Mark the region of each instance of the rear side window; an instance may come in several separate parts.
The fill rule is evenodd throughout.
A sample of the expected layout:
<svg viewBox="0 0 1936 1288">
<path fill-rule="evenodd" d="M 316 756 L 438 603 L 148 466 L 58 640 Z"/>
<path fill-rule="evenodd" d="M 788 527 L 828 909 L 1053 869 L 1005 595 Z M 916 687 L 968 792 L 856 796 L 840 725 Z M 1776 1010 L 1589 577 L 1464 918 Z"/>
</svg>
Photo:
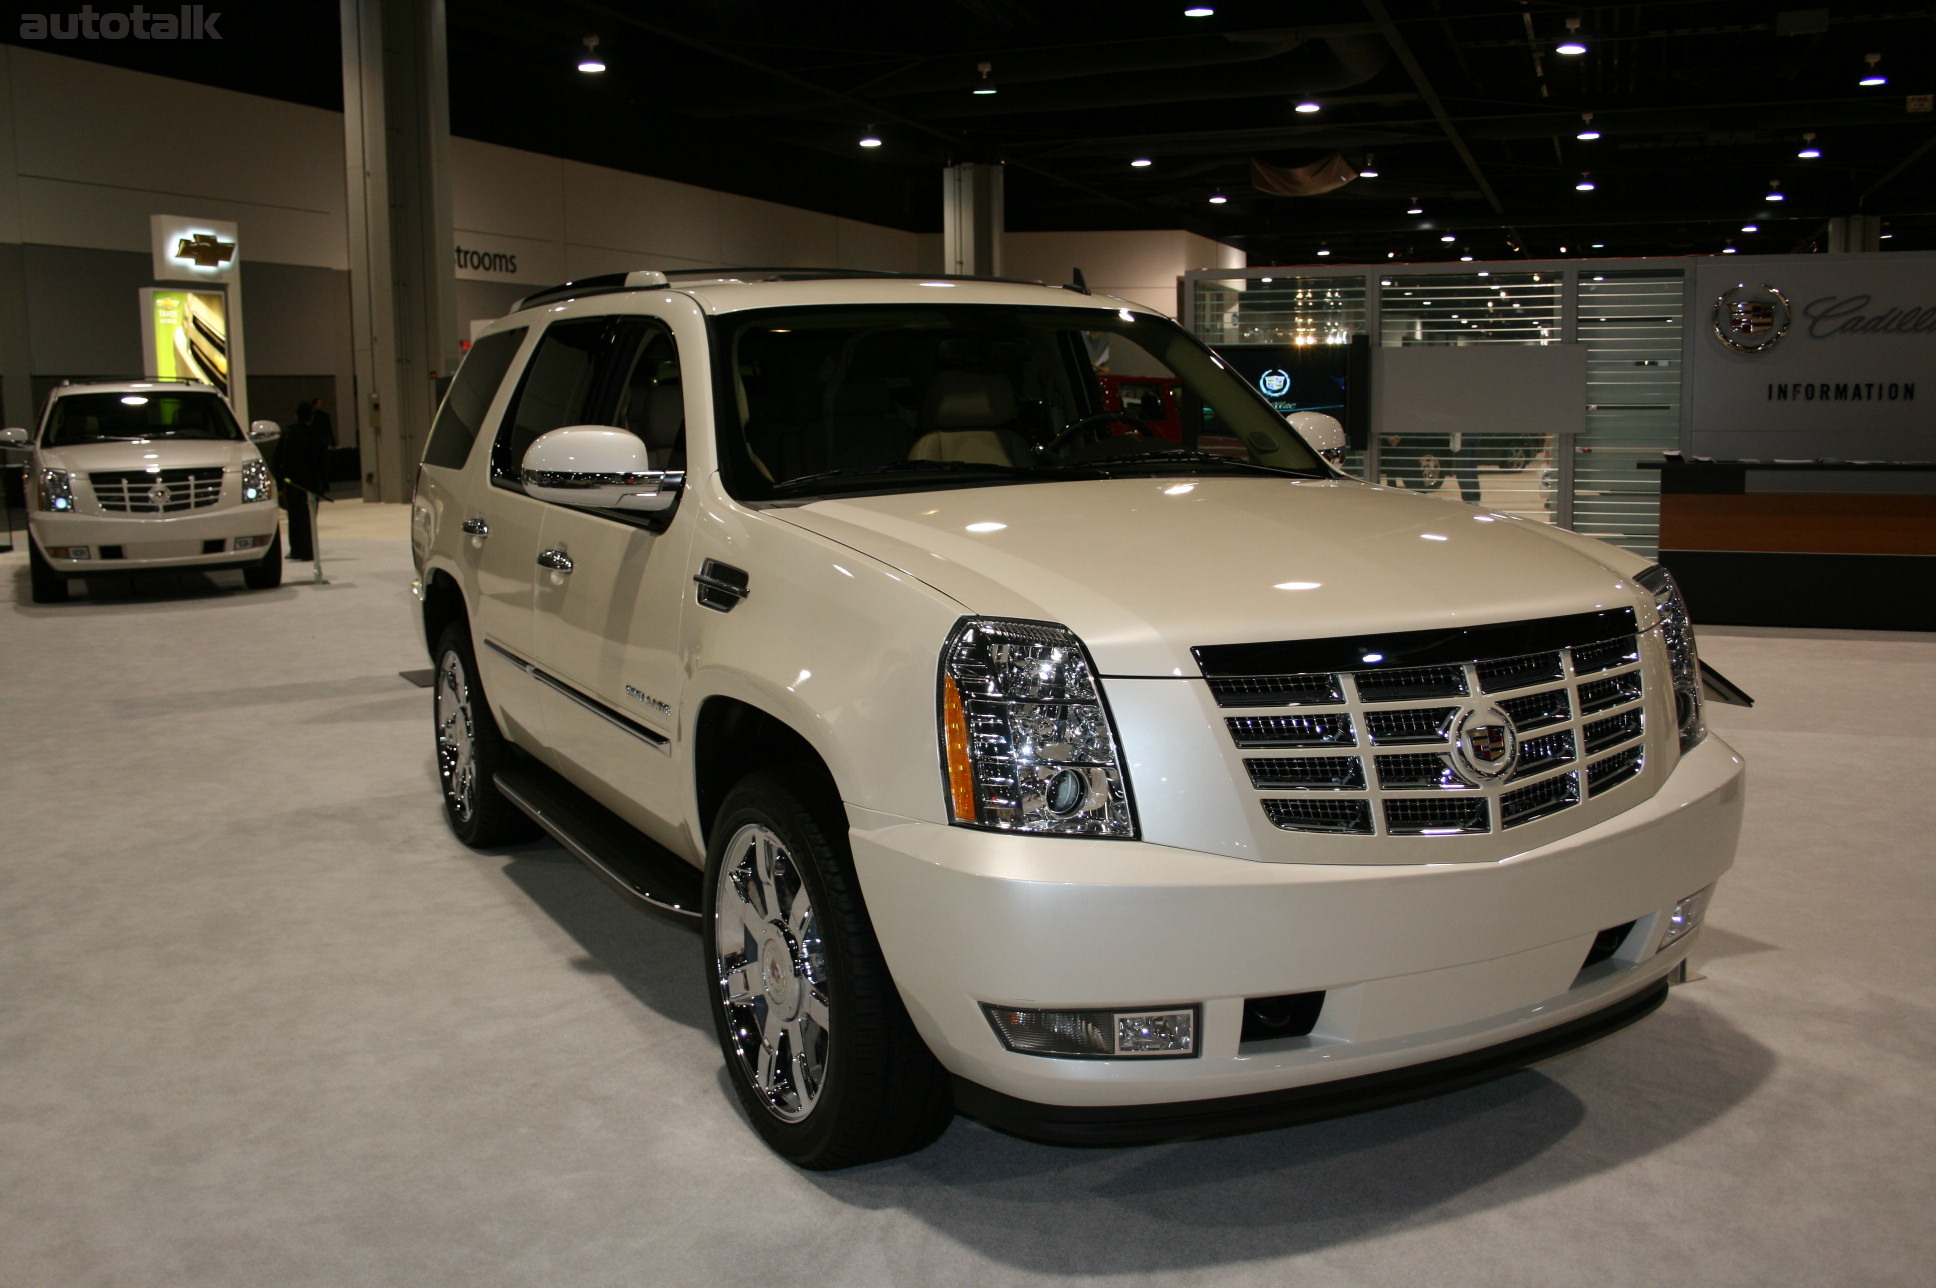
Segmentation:
<svg viewBox="0 0 1936 1288">
<path fill-rule="evenodd" d="M 455 469 L 463 467 L 489 407 L 527 331 L 524 327 L 483 336 L 472 345 L 435 419 L 423 463 Z"/>
</svg>

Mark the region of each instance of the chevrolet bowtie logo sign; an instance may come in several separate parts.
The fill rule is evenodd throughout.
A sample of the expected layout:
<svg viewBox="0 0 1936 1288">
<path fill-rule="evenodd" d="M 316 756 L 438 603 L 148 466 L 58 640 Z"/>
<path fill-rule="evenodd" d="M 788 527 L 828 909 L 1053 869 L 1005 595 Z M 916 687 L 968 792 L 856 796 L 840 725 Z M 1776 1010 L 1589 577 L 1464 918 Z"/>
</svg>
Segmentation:
<svg viewBox="0 0 1936 1288">
<path fill-rule="evenodd" d="M 227 263 L 233 258 L 236 247 L 233 242 L 222 242 L 211 234 L 197 234 L 180 240 L 175 253 L 176 258 L 189 261 L 203 268 L 212 269 Z"/>
</svg>

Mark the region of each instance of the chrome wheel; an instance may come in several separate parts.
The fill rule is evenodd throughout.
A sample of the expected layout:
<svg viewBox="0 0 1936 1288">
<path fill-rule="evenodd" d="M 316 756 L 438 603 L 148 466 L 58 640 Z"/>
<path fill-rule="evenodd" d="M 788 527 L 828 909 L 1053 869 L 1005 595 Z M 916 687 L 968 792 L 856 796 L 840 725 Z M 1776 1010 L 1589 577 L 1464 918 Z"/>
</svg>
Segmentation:
<svg viewBox="0 0 1936 1288">
<path fill-rule="evenodd" d="M 764 1106 L 782 1122 L 800 1122 L 812 1112 L 825 1084 L 830 1043 L 828 960 L 815 912 L 795 861 L 778 834 L 760 824 L 746 824 L 733 834 L 717 870 L 713 924 L 715 977 L 726 1019 L 729 1051 Z"/>
<path fill-rule="evenodd" d="M 469 822 L 476 806 L 476 729 L 472 708 L 472 695 L 461 657 L 455 649 L 446 649 L 439 664 L 434 692 L 434 714 L 438 768 L 447 802 L 458 822 Z"/>
</svg>

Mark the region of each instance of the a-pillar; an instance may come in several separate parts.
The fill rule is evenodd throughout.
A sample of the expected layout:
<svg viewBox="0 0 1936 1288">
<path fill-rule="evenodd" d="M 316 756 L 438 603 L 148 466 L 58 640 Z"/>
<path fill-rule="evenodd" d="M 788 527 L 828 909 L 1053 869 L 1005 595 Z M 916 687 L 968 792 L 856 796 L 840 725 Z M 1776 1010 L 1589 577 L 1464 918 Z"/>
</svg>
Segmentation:
<svg viewBox="0 0 1936 1288">
<path fill-rule="evenodd" d="M 1004 229 L 1003 167 L 998 163 L 961 163 L 944 169 L 944 273 L 951 275 L 1000 276 L 1002 269 L 1002 248 Z"/>
<path fill-rule="evenodd" d="M 365 500 L 408 501 L 442 383 L 455 369 L 461 353 L 456 319 L 449 167 L 449 124 L 444 3 L 440 0 L 341 0 L 352 328 L 358 428 Z"/>
</svg>

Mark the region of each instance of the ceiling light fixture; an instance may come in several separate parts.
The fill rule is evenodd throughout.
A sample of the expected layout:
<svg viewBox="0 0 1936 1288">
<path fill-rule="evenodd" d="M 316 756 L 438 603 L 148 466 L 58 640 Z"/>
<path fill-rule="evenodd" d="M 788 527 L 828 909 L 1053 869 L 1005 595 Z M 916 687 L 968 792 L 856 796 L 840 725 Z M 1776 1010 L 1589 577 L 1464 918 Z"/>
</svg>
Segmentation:
<svg viewBox="0 0 1936 1288">
<path fill-rule="evenodd" d="M 1442 235 L 1440 239 L 1442 243 L 1452 243 L 1456 241 L 1456 234 L 1447 233 Z"/>
<path fill-rule="evenodd" d="M 577 64 L 577 69 L 582 73 L 603 73 L 606 69 L 606 65 L 598 56 L 596 50 L 601 41 L 597 35 L 584 37 L 583 43 L 586 51 Z"/>
<path fill-rule="evenodd" d="M 1229 198 L 1221 194 L 1209 196 L 1208 200 L 1209 204 L 1225 204 Z"/>
<path fill-rule="evenodd" d="M 1877 65 L 1881 57 L 1880 53 L 1870 53 L 1864 56 L 1867 67 L 1867 73 L 1859 80 L 1858 84 L 1863 87 L 1876 87 L 1888 84 L 1887 78 L 1880 73 Z"/>
<path fill-rule="evenodd" d="M 1461 256 L 1461 262 L 1473 262 L 1474 257 L 1470 255 Z"/>
<path fill-rule="evenodd" d="M 1737 253 L 1736 248 L 1731 245 L 1723 247 L 1721 254 L 1733 254 Z"/>
<path fill-rule="evenodd" d="M 1600 139 L 1603 135 L 1592 126 L 1593 112 L 1582 113 L 1582 127 L 1575 137 L 1582 141 L 1591 141 Z"/>
<path fill-rule="evenodd" d="M 1597 185 L 1593 182 L 1588 173 L 1582 172 L 1581 179 L 1575 186 L 1576 191 L 1585 192 L 1591 192 L 1596 190 Z"/>
<path fill-rule="evenodd" d="M 1813 144 L 1816 137 L 1815 132 L 1808 132 L 1803 135 L 1804 145 L 1796 154 L 1799 159 L 1819 159 L 1823 153 Z"/>
<path fill-rule="evenodd" d="M 1558 54 L 1569 56 L 1578 56 L 1587 53 L 1587 47 L 1582 41 L 1579 34 L 1581 19 L 1577 17 L 1566 18 L 1567 37 L 1555 47 Z"/>
<path fill-rule="evenodd" d="M 1605 243 L 1594 243 L 1590 245 L 1592 249 L 1605 249 Z"/>
<path fill-rule="evenodd" d="M 1184 9 L 1183 16 L 1193 18 L 1201 18 L 1215 15 L 1215 9 L 1208 6 L 1195 6 Z"/>
<path fill-rule="evenodd" d="M 1315 252 L 1319 257 L 1327 257 L 1331 255 L 1331 249 L 1322 247 Z"/>
<path fill-rule="evenodd" d="M 858 141 L 858 145 L 863 148 L 880 148 L 883 144 L 882 140 L 874 131 L 871 125 Z"/>
<path fill-rule="evenodd" d="M 1407 210 L 1408 215 L 1423 215 L 1423 209 L 1417 198 L 1413 197 L 1411 206 Z"/>
<path fill-rule="evenodd" d="M 1301 114 L 1312 114 L 1322 110 L 1322 105 L 1313 100 L 1306 99 L 1296 104 L 1294 110 Z"/>
<path fill-rule="evenodd" d="M 993 65 L 987 61 L 977 63 L 977 69 L 981 79 L 980 83 L 972 88 L 971 93 L 978 96 L 994 95 L 999 91 L 989 80 Z"/>
<path fill-rule="evenodd" d="M 1130 161 L 1130 166 L 1134 168 L 1146 168 L 1153 165 L 1153 161 L 1148 158 L 1138 158 Z"/>
<path fill-rule="evenodd" d="M 1368 153 L 1365 157 L 1363 165 L 1358 169 L 1359 178 L 1379 178 L 1379 172 L 1375 165 L 1374 157 Z"/>
<path fill-rule="evenodd" d="M 1750 223 L 1742 226 L 1740 231 L 1744 233 L 1757 233 L 1759 229 L 1758 225 Z"/>
</svg>

